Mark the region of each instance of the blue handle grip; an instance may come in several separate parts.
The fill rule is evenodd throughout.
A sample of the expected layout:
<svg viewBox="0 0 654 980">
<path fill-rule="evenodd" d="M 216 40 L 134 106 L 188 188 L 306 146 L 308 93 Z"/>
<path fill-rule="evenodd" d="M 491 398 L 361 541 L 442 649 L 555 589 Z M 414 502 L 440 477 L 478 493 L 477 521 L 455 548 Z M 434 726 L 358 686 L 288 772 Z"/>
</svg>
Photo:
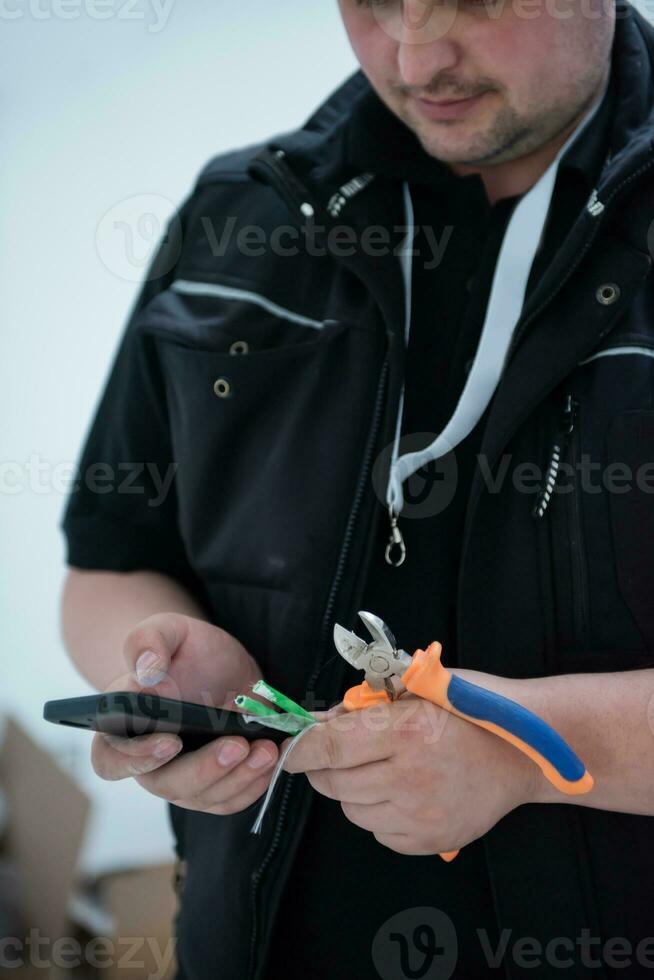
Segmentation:
<svg viewBox="0 0 654 980">
<path fill-rule="evenodd" d="M 585 784 L 591 779 L 584 764 L 559 734 L 543 720 L 527 709 L 502 695 L 489 691 L 452 674 L 447 690 L 447 698 L 456 712 L 477 723 L 484 722 L 497 727 L 524 744 L 522 748 L 540 765 L 543 761 L 554 769 L 565 785 L 558 787 L 569 793 L 572 789 L 568 784 Z"/>
</svg>

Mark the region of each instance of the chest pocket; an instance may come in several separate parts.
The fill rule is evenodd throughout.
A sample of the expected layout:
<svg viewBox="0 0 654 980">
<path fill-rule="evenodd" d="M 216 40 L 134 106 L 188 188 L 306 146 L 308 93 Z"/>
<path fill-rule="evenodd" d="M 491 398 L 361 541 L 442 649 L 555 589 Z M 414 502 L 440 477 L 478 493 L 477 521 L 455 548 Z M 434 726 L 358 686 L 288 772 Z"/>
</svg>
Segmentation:
<svg viewBox="0 0 654 980">
<path fill-rule="evenodd" d="M 314 568 L 317 585 L 321 558 L 334 548 L 342 516 L 347 513 L 353 480 L 370 422 L 370 413 L 386 338 L 369 319 L 321 318 L 281 306 L 261 292 L 220 284 L 179 280 L 145 307 L 137 327 L 153 342 L 164 386 L 176 471 L 180 527 L 191 562 L 205 582 L 239 583 L 260 589 L 312 593 Z M 307 575 L 308 555 L 317 555 Z"/>
<path fill-rule="evenodd" d="M 556 611 L 557 643 L 565 661 L 567 651 L 584 661 L 583 666 L 611 669 L 654 656 L 654 374 L 654 345 L 647 336 L 608 347 L 584 361 L 556 394 L 556 420 L 550 431 L 549 469 L 533 516 L 548 523 Z"/>
</svg>

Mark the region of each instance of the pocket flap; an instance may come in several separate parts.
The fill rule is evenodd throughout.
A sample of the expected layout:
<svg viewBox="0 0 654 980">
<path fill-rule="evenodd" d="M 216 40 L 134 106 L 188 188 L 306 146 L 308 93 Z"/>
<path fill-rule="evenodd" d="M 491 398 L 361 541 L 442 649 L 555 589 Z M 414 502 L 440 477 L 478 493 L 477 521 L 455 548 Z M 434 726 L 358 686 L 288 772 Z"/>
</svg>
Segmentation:
<svg viewBox="0 0 654 980">
<path fill-rule="evenodd" d="M 139 326 L 143 331 L 186 346 L 208 351 L 227 353 L 245 353 L 278 349 L 285 346 L 319 341 L 323 333 L 340 322 L 334 319 L 319 320 L 280 306 L 261 293 L 234 287 L 226 284 L 176 280 L 170 288 L 158 294 L 142 312 Z"/>
</svg>

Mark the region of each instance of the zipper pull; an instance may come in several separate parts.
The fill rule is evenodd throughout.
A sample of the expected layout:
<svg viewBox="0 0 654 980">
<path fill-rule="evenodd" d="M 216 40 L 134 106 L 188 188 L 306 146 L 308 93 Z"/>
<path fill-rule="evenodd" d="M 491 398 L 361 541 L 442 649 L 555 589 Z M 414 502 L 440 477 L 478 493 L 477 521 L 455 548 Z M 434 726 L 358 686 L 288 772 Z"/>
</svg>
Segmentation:
<svg viewBox="0 0 654 980">
<path fill-rule="evenodd" d="M 398 519 L 393 512 L 392 506 L 389 506 L 389 518 L 391 527 L 391 531 L 385 554 L 386 562 L 393 567 L 399 567 L 404 563 L 406 556 L 406 547 L 403 536 L 398 526 Z M 399 553 L 394 559 L 393 554 L 395 549 L 399 549 Z"/>
<path fill-rule="evenodd" d="M 558 476 L 563 450 L 567 445 L 574 430 L 576 418 L 578 403 L 571 395 L 567 395 L 564 400 L 564 404 L 558 426 L 559 438 L 553 446 L 547 470 L 544 484 L 539 493 L 532 511 L 532 516 L 536 519 L 541 520 L 546 512 L 552 497 Z"/>
</svg>

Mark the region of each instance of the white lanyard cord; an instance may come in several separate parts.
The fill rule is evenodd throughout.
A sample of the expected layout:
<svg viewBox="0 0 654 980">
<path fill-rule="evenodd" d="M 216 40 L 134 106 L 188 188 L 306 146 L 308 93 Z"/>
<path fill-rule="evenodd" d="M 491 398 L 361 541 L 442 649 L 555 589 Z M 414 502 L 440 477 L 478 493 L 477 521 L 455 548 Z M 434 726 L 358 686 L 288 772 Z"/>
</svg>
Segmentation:
<svg viewBox="0 0 654 980">
<path fill-rule="evenodd" d="M 404 386 L 401 393 L 395 441 L 387 492 L 387 502 L 392 523 L 404 506 L 403 483 L 421 467 L 451 451 L 474 429 L 490 402 L 499 382 L 513 334 L 521 314 L 531 269 L 541 242 L 552 199 L 560 161 L 569 148 L 596 115 L 608 86 L 608 77 L 604 88 L 586 115 L 561 148 L 552 163 L 536 183 L 517 203 L 505 234 L 496 266 L 484 323 L 473 363 L 454 413 L 440 434 L 425 449 L 398 457 L 404 394 Z M 405 285 L 405 342 L 408 348 L 411 315 L 412 251 L 414 220 L 409 184 L 405 182 L 403 186 L 408 232 L 405 242 L 410 248 L 403 249 L 400 258 Z"/>
</svg>

